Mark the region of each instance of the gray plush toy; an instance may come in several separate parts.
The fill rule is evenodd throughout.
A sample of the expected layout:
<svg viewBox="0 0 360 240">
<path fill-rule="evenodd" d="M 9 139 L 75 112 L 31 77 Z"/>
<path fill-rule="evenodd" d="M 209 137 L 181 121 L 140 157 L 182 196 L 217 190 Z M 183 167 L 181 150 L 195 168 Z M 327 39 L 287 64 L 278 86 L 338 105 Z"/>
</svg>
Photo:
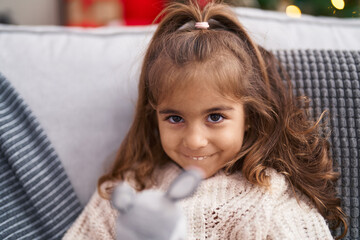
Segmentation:
<svg viewBox="0 0 360 240">
<path fill-rule="evenodd" d="M 116 227 L 117 240 L 177 240 L 186 239 L 186 220 L 180 208 L 174 203 L 191 195 L 196 189 L 202 179 L 202 172 L 197 169 L 191 169 L 181 173 L 171 184 L 166 193 L 154 190 L 146 190 L 138 193 L 125 182 L 123 182 L 116 187 L 112 196 L 112 203 L 115 208 L 119 210 L 119 214 Z"/>
</svg>

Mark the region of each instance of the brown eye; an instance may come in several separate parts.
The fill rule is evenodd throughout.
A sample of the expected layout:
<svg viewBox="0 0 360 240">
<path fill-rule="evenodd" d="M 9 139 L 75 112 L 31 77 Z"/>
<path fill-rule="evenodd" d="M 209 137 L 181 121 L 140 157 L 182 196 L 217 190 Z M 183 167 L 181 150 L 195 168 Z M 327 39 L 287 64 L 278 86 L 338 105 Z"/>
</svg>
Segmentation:
<svg viewBox="0 0 360 240">
<path fill-rule="evenodd" d="M 178 123 L 183 122 L 183 118 L 179 116 L 173 115 L 175 116 L 169 116 L 167 119 L 172 123 Z"/>
<path fill-rule="evenodd" d="M 225 118 L 220 114 L 210 114 L 208 117 L 208 121 L 214 123 L 216 123 L 221 121 Z"/>
</svg>

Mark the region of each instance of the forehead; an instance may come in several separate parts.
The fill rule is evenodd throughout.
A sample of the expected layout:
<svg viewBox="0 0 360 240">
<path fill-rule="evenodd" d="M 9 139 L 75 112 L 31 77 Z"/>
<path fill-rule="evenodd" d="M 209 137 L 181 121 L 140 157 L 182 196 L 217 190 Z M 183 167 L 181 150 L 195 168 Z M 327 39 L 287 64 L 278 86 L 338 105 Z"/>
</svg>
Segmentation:
<svg viewBox="0 0 360 240">
<path fill-rule="evenodd" d="M 238 99 L 235 99 L 230 96 L 225 95 L 221 93 L 216 89 L 201 82 L 196 81 L 192 84 L 187 85 L 180 89 L 175 89 L 171 94 L 167 94 L 158 104 L 157 110 L 165 112 L 167 111 L 169 112 L 176 111 L 180 113 L 186 114 L 190 114 L 205 113 L 211 110 L 228 110 L 233 109 L 242 102 Z"/>
<path fill-rule="evenodd" d="M 216 60 L 204 62 L 190 62 L 182 66 L 178 66 L 174 64 L 168 63 L 162 66 L 161 74 L 155 74 L 158 76 L 153 76 L 154 81 L 149 90 L 156 102 L 156 105 L 166 99 L 170 99 L 177 100 L 171 96 L 177 95 L 177 99 L 182 99 L 182 95 L 186 92 L 188 97 L 195 97 L 204 91 L 214 98 L 214 97 L 230 99 L 229 98 L 237 99 L 241 98 L 244 86 L 245 79 L 241 78 L 246 74 L 242 74 L 238 67 L 234 67 L 233 65 L 216 58 Z"/>
</svg>

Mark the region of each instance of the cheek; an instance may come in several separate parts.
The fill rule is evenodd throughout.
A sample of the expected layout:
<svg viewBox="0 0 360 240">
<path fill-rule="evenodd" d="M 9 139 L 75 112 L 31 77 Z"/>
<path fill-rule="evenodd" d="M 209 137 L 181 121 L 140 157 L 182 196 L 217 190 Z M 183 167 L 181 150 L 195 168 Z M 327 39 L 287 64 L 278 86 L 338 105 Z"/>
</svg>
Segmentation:
<svg viewBox="0 0 360 240">
<path fill-rule="evenodd" d="M 239 151 L 243 144 L 244 132 L 244 128 L 243 124 L 236 124 L 229 126 L 226 130 L 220 131 L 220 132 L 216 134 L 216 139 L 215 137 L 218 146 L 223 149 L 226 150 L 226 149 L 234 151 Z"/>
<path fill-rule="evenodd" d="M 163 148 L 166 152 L 172 148 L 174 148 L 177 144 L 178 139 L 177 138 L 178 134 L 174 134 L 174 132 L 173 131 L 162 124 L 159 124 L 159 130 L 161 143 L 163 147 Z"/>
</svg>

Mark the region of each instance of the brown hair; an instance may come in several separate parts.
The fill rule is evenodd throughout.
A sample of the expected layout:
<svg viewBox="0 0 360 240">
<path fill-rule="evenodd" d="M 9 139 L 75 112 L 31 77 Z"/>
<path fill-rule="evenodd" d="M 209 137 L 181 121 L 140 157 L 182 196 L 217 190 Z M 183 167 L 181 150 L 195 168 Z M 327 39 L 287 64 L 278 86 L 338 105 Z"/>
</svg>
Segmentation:
<svg viewBox="0 0 360 240">
<path fill-rule="evenodd" d="M 110 171 L 99 179 L 98 188 L 101 195 L 106 198 L 106 193 L 100 188 L 104 183 L 124 180 L 127 174 L 131 173 L 140 191 L 153 185 L 152 175 L 155 169 L 169 161 L 161 146 L 157 123 L 155 107 L 162 98 L 173 89 L 187 84 L 187 79 L 197 79 L 193 76 L 207 75 L 206 84 L 213 84 L 221 93 L 240 99 L 244 105 L 248 123 L 250 127 L 244 137 L 244 143 L 236 159 L 227 165 L 227 172 L 232 173 L 240 170 L 250 182 L 261 185 L 269 185 L 268 178 L 265 174 L 265 169 L 270 167 L 285 175 L 291 184 L 309 197 L 323 216 L 337 227 L 343 222 L 345 230 L 341 237 L 346 234 L 347 226 L 344 214 L 340 206 L 340 199 L 336 197 L 335 183 L 339 175 L 333 171 L 333 164 L 329 154 L 329 143 L 319 134 L 320 123 L 309 120 L 304 102 L 299 101 L 293 96 L 290 81 L 273 55 L 253 42 L 236 17 L 228 7 L 217 2 L 210 2 L 202 9 L 195 3 L 190 1 L 186 4 L 174 2 L 163 11 L 163 17 L 151 41 L 145 56 L 140 76 L 138 99 L 133 123 L 121 145 L 114 163 Z M 196 29 L 193 23 L 207 21 L 210 25 L 209 29 Z"/>
</svg>

